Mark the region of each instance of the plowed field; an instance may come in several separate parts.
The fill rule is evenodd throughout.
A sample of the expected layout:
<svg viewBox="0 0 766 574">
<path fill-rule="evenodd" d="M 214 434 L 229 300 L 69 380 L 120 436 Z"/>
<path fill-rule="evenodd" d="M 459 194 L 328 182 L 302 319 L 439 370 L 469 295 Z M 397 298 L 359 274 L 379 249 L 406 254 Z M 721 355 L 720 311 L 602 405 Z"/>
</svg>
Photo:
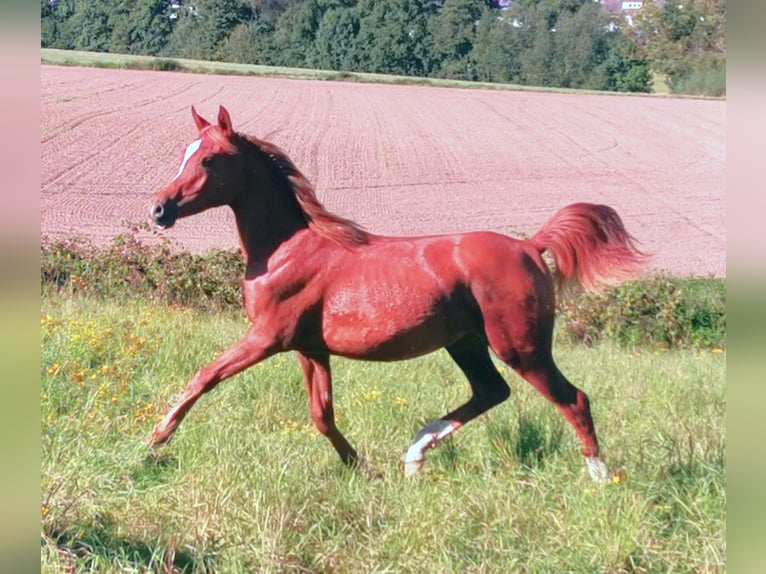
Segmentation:
<svg viewBox="0 0 766 574">
<path fill-rule="evenodd" d="M 644 249 L 655 254 L 651 268 L 678 275 L 725 276 L 725 101 L 637 96 L 567 94 L 371 84 L 50 66 L 41 66 L 41 231 L 50 238 L 79 234 L 103 245 L 133 222 L 146 221 L 148 196 L 174 178 L 187 144 L 197 137 L 189 106 L 214 121 L 219 103 L 228 108 L 236 129 L 279 144 L 313 182 L 325 206 L 376 233 L 411 235 L 484 229 L 514 234 L 531 234 L 560 207 L 579 200 L 613 205 Z M 237 247 L 233 215 L 224 207 L 179 222 L 166 233 L 177 247 L 199 252 L 215 247 Z M 142 232 L 148 242 L 157 237 Z"/>
</svg>

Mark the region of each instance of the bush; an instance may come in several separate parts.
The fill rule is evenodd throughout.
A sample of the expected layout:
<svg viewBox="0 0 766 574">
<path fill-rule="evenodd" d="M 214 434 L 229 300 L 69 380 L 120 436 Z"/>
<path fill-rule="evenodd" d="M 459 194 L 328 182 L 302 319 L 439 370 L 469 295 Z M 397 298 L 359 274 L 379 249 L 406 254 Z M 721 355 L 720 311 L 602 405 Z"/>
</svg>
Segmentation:
<svg viewBox="0 0 766 574">
<path fill-rule="evenodd" d="M 174 71 L 182 69 L 177 61 L 169 58 L 158 58 L 150 61 L 147 67 L 152 70 L 161 71 Z"/>
<path fill-rule="evenodd" d="M 162 303 L 183 305 L 208 310 L 222 310 L 228 308 L 241 308 L 241 281 L 244 274 L 244 264 L 239 253 L 235 251 L 214 250 L 204 255 L 196 255 L 185 252 L 173 252 L 167 242 L 152 246 L 140 242 L 135 233 L 127 233 L 117 237 L 108 248 L 98 249 L 84 239 L 76 238 L 51 242 L 43 239 L 41 249 L 41 279 L 43 291 L 67 292 L 105 298 L 146 299 Z"/>
<path fill-rule="evenodd" d="M 43 293 L 85 294 L 96 297 L 124 299 L 145 299 L 166 304 L 177 304 L 209 311 L 242 310 L 241 281 L 244 274 L 244 264 L 238 252 L 217 250 L 201 255 L 172 251 L 167 242 L 151 246 L 142 244 L 133 232 L 118 236 L 106 249 L 97 249 L 88 241 L 76 238 L 53 242 L 43 239 L 41 251 L 41 279 Z M 625 284 L 602 295 L 581 295 L 559 301 L 558 332 L 571 339 L 589 344 L 606 339 L 625 345 L 660 345 L 670 348 L 724 348 L 726 324 L 725 307 L 725 282 L 720 279 L 686 279 L 658 276 Z"/>
<path fill-rule="evenodd" d="M 602 295 L 583 295 L 560 302 L 560 316 L 563 320 L 562 331 L 572 339 L 590 344 L 602 339 L 610 339 L 624 345 L 661 345 L 668 348 L 724 348 L 726 327 L 725 284 L 723 279 L 679 278 L 657 276 L 625 284 Z"/>
<path fill-rule="evenodd" d="M 694 61 L 682 66 L 678 66 L 669 77 L 669 86 L 672 93 L 678 94 L 699 95 L 713 97 L 724 97 L 726 93 L 726 63 L 724 59 L 709 57 L 699 57 Z"/>
<path fill-rule="evenodd" d="M 718 67 L 709 67 L 707 68 L 691 70 L 684 74 L 677 76 L 672 84 L 672 89 L 673 93 L 717 97 L 722 97 L 726 95 L 726 76 L 725 69 Z"/>
</svg>

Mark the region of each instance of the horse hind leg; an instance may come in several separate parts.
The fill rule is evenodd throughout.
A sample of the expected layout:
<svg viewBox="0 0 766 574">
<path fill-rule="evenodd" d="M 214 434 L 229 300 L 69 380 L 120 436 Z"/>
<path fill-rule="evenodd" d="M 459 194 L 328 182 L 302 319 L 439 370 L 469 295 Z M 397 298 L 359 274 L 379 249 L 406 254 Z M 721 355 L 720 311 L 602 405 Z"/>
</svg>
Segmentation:
<svg viewBox="0 0 766 574">
<path fill-rule="evenodd" d="M 467 337 L 446 348 L 452 358 L 467 377 L 472 389 L 472 396 L 467 402 L 438 420 L 431 422 L 419 431 L 403 458 L 405 476 L 412 476 L 421 469 L 425 460 L 425 451 L 434 447 L 442 440 L 467 423 L 508 398 L 510 394 L 510 388 L 497 371 L 489 355 L 486 343 L 480 339 Z"/>
<path fill-rule="evenodd" d="M 358 464 L 358 456 L 355 450 L 338 429 L 335 422 L 332 394 L 331 375 L 329 357 L 309 357 L 301 353 L 296 353 L 303 371 L 309 399 L 310 411 L 313 420 L 318 431 L 329 439 L 344 464 L 352 466 Z"/>
<path fill-rule="evenodd" d="M 609 472 L 606 466 L 599 456 L 599 447 L 594 425 L 592 418 L 588 396 L 583 391 L 571 384 L 559 370 L 551 358 L 544 361 L 538 361 L 530 365 L 523 362 L 515 366 L 514 370 L 556 406 L 574 429 L 579 439 L 591 479 L 597 482 L 605 482 L 608 478 Z"/>
<path fill-rule="evenodd" d="M 568 381 L 555 364 L 551 353 L 554 320 L 553 313 L 552 285 L 546 279 L 536 284 L 537 300 L 543 302 L 549 301 L 549 305 L 540 305 L 535 309 L 525 309 L 512 315 L 508 311 L 484 310 L 485 330 L 489 346 L 498 357 L 554 404 L 574 429 L 582 446 L 582 452 L 586 459 L 589 474 L 594 481 L 605 481 L 608 476 L 607 466 L 599 459 L 599 447 L 587 395 Z M 515 325 L 516 329 L 508 330 L 507 325 Z M 516 295 L 515 300 L 527 299 Z"/>
</svg>

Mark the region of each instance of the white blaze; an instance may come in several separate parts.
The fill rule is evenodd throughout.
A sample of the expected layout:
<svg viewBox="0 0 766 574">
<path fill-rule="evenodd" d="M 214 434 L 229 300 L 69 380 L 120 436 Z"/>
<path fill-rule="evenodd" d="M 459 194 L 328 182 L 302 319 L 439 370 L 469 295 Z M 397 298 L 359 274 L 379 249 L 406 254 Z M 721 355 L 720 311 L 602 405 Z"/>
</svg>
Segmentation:
<svg viewBox="0 0 766 574">
<path fill-rule="evenodd" d="M 192 142 L 187 148 L 183 159 L 177 174 L 174 178 L 174 180 L 178 178 L 182 173 L 187 163 L 190 158 L 199 148 L 201 144 L 201 140 L 199 139 Z"/>
</svg>

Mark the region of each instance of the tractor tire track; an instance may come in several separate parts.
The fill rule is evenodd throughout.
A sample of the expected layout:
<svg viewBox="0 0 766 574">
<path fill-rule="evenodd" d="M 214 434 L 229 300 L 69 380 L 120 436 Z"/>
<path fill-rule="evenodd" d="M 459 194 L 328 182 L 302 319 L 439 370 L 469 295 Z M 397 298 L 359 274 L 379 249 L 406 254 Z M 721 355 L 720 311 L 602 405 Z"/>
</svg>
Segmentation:
<svg viewBox="0 0 766 574">
<path fill-rule="evenodd" d="M 652 269 L 679 275 L 726 276 L 725 228 L 725 102 L 623 95 L 565 94 L 441 88 L 285 79 L 43 66 L 41 92 L 41 232 L 55 238 L 79 233 L 102 245 L 124 231 L 124 222 L 143 220 L 148 196 L 171 179 L 184 148 L 197 134 L 188 110 L 191 105 L 213 122 L 220 103 L 228 108 L 238 130 L 277 143 L 314 184 L 321 200 L 332 210 L 359 222 L 371 232 L 406 235 L 486 229 L 521 235 L 533 233 L 557 208 L 574 201 L 596 201 L 613 205 L 645 249 L 655 253 Z M 179 222 L 167 236 L 177 248 L 200 252 L 213 248 L 236 248 L 237 242 L 232 213 L 223 207 Z"/>
</svg>

